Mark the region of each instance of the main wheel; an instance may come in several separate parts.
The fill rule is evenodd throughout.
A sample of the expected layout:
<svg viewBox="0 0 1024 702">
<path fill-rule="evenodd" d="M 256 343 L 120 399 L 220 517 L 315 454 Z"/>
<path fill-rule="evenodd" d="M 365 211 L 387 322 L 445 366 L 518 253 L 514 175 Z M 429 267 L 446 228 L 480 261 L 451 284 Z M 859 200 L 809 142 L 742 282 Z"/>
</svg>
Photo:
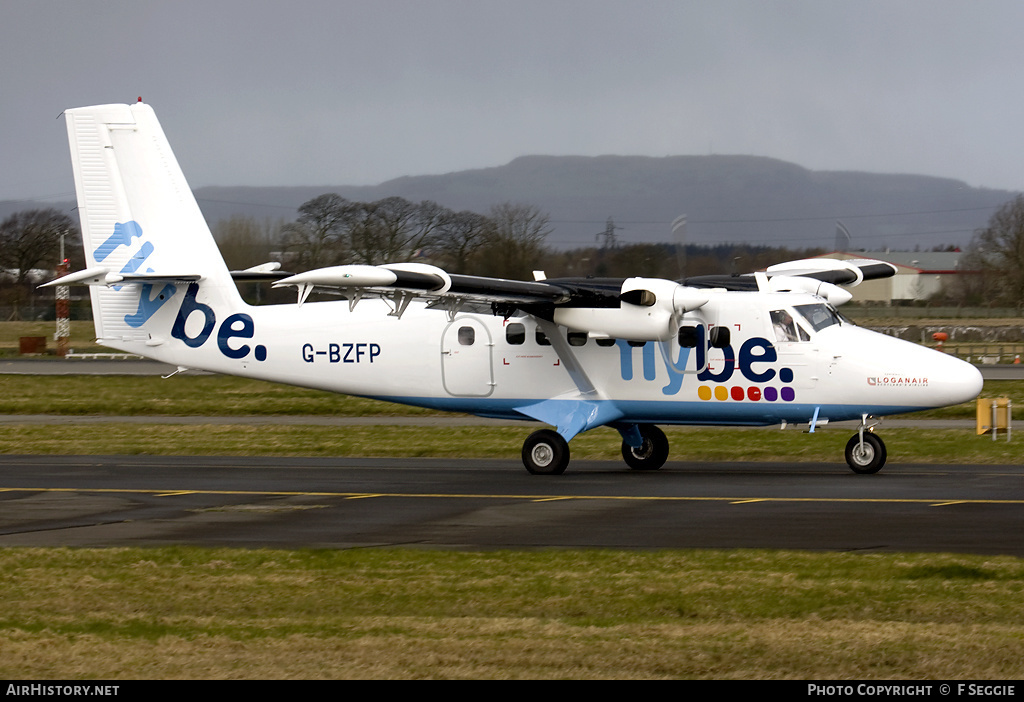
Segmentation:
<svg viewBox="0 0 1024 702">
<path fill-rule="evenodd" d="M 886 448 L 881 438 L 872 433 L 864 432 L 863 437 L 863 447 L 861 444 L 859 435 L 854 435 L 847 444 L 845 451 L 846 460 L 851 469 L 857 474 L 870 474 L 877 473 L 885 463 L 887 455 Z"/>
<path fill-rule="evenodd" d="M 642 445 L 636 449 L 623 440 L 622 447 L 622 454 L 625 461 L 632 470 L 659 470 L 667 460 L 669 452 L 669 443 L 663 431 L 655 425 L 638 425 L 638 429 L 643 439 Z"/>
<path fill-rule="evenodd" d="M 564 438 L 555 431 L 544 429 L 535 432 L 528 437 L 523 446 L 522 455 L 524 464 L 529 473 L 534 474 L 556 475 L 564 472 L 568 464 L 570 455 L 568 444 Z"/>
</svg>

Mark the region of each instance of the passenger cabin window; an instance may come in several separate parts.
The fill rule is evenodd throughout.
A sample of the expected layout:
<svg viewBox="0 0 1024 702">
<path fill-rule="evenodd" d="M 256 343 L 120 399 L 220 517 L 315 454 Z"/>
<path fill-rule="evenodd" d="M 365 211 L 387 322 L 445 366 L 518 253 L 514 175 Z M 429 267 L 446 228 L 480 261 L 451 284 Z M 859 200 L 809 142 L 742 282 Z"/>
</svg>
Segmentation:
<svg viewBox="0 0 1024 702">
<path fill-rule="evenodd" d="M 601 347 L 610 347 L 615 346 L 615 339 L 611 338 L 596 338 L 595 340 L 597 345 Z"/>
<path fill-rule="evenodd" d="M 575 332 L 569 331 L 567 337 L 570 346 L 584 346 L 587 342 L 588 336 L 586 332 Z"/>
<path fill-rule="evenodd" d="M 678 342 L 681 348 L 697 348 L 699 336 L 698 333 L 698 328 L 695 326 L 685 326 L 679 328 L 678 335 Z"/>
<path fill-rule="evenodd" d="M 525 325 L 518 323 L 509 323 L 506 327 L 506 340 L 509 345 L 521 345 L 525 343 L 526 333 Z"/>
<path fill-rule="evenodd" d="M 467 346 L 473 345 L 475 341 L 475 330 L 471 327 L 465 326 L 459 328 L 458 335 L 458 341 L 460 345 Z"/>
<path fill-rule="evenodd" d="M 551 342 L 550 341 L 542 330 L 538 328 L 535 335 L 536 343 L 541 346 L 550 346 Z"/>
</svg>

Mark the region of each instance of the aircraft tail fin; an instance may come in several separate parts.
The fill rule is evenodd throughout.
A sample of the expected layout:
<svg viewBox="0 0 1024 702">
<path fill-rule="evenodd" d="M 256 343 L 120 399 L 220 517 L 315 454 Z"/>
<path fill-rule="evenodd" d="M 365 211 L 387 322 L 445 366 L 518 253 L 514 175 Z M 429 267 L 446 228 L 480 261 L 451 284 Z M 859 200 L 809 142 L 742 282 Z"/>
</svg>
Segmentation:
<svg viewBox="0 0 1024 702">
<path fill-rule="evenodd" d="M 66 117 L 87 267 L 87 271 L 76 275 L 90 286 L 96 331 L 101 343 L 118 348 L 135 347 L 142 341 L 154 346 L 154 329 L 169 330 L 177 305 L 165 305 L 172 298 L 180 300 L 187 294 L 200 297 L 205 305 L 237 307 L 241 298 L 152 108 L 141 102 L 130 105 L 103 105 L 67 110 Z"/>
</svg>

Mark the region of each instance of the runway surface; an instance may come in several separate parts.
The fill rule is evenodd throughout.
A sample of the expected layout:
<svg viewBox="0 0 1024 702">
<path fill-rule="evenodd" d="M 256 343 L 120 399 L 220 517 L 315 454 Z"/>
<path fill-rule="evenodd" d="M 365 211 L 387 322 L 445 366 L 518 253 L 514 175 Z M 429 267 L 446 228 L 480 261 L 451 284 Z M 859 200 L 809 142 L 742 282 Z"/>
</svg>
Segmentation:
<svg viewBox="0 0 1024 702">
<path fill-rule="evenodd" d="M 529 476 L 514 460 L 231 458 L 190 457 L 0 456 L 0 546 L 103 546 L 184 544 L 282 548 L 310 547 L 355 548 L 394 546 L 455 549 L 528 548 L 777 548 L 852 551 L 910 551 L 1024 555 L 1024 466 L 890 465 L 875 476 L 857 476 L 841 464 L 733 463 L 702 464 L 671 462 L 659 472 L 630 472 L 616 462 L 577 461 L 564 476 Z"/>
</svg>

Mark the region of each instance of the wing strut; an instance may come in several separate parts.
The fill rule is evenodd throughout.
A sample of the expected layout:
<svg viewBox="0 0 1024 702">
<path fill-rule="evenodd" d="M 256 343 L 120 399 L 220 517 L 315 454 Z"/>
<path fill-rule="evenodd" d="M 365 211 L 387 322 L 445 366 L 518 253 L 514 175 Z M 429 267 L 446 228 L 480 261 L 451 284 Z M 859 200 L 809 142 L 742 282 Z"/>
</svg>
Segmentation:
<svg viewBox="0 0 1024 702">
<path fill-rule="evenodd" d="M 577 387 L 578 395 L 560 398 L 554 398 L 515 409 L 525 415 L 556 427 L 559 434 L 567 441 L 580 433 L 616 421 L 625 415 L 614 402 L 600 399 L 598 391 L 580 364 L 556 323 L 534 316 L 539 327 L 550 341 L 560 361 Z"/>
</svg>

